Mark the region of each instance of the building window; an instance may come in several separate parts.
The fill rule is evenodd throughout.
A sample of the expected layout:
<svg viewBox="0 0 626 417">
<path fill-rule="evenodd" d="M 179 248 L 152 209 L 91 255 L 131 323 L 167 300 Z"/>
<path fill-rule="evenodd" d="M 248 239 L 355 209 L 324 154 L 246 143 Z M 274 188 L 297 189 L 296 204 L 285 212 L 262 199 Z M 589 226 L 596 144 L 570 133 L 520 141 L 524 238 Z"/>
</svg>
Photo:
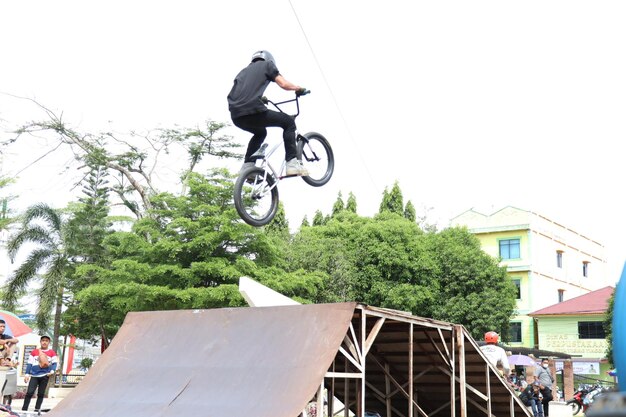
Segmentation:
<svg viewBox="0 0 626 417">
<path fill-rule="evenodd" d="M 558 289 L 558 302 L 560 303 L 564 301 L 564 290 L 562 289 Z"/>
<path fill-rule="evenodd" d="M 519 279 L 514 279 L 512 280 L 516 288 L 516 299 L 519 300 L 521 299 L 521 280 Z"/>
<path fill-rule="evenodd" d="M 499 241 L 499 252 L 502 259 L 520 259 L 520 239 L 504 239 Z"/>
<path fill-rule="evenodd" d="M 578 322 L 578 327 L 579 339 L 605 339 L 606 337 L 605 332 L 602 321 L 585 321 L 581 322 Z"/>
<path fill-rule="evenodd" d="M 556 252 L 557 258 L 557 266 L 558 268 L 562 268 L 563 262 L 563 251 L 558 251 Z"/>
<path fill-rule="evenodd" d="M 509 338 L 510 342 L 519 343 L 523 342 L 522 341 L 522 326 L 521 328 L 522 323 L 520 322 L 511 322 L 510 325 L 509 334 Z"/>
<path fill-rule="evenodd" d="M 583 277 L 588 277 L 589 267 L 588 269 L 589 263 L 590 262 L 584 261 L 583 264 Z"/>
</svg>

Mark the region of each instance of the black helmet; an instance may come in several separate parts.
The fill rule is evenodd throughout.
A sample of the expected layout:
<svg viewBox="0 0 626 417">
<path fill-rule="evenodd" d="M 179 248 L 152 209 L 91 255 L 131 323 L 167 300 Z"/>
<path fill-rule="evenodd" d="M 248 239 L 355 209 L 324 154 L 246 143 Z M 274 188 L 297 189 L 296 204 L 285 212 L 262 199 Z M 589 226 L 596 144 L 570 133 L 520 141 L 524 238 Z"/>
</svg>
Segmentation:
<svg viewBox="0 0 626 417">
<path fill-rule="evenodd" d="M 275 64 L 275 60 L 273 56 L 270 52 L 263 50 L 261 50 L 254 53 L 251 60 L 253 62 L 258 59 L 263 59 L 261 60 L 269 61 Z"/>
</svg>

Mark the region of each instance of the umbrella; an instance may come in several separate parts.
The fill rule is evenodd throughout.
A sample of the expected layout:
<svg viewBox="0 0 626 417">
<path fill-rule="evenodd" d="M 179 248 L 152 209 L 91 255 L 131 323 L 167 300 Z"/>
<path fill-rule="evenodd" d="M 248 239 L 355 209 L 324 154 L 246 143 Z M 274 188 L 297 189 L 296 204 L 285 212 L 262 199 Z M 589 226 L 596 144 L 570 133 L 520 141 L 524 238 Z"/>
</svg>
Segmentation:
<svg viewBox="0 0 626 417">
<path fill-rule="evenodd" d="M 536 365 L 536 361 L 530 357 L 525 355 L 518 354 L 516 355 L 512 355 L 508 357 L 509 363 L 510 365 L 529 366 Z"/>
<path fill-rule="evenodd" d="M 9 335 L 13 337 L 18 337 L 32 332 L 32 329 L 28 326 L 20 319 L 14 314 L 4 310 L 0 310 L 0 319 L 4 320 L 6 324 L 4 334 Z"/>
</svg>

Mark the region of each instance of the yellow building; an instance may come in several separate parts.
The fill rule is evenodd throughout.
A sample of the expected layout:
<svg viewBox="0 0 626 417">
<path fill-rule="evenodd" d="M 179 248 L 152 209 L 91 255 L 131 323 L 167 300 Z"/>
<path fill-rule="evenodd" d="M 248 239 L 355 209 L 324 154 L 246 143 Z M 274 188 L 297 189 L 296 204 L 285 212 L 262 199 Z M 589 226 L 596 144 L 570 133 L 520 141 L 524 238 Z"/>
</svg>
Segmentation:
<svg viewBox="0 0 626 417">
<path fill-rule="evenodd" d="M 485 252 L 494 257 L 501 259 L 501 264 L 507 267 L 508 274 L 517 287 L 517 307 L 515 315 L 511 321 L 509 345 L 539 348 L 537 330 L 534 319 L 527 314 L 552 305 L 583 295 L 607 285 L 605 252 L 603 245 L 567 227 L 534 212 L 508 206 L 487 216 L 471 209 L 450 220 L 453 226 L 466 226 L 471 233 L 478 237 Z"/>
</svg>

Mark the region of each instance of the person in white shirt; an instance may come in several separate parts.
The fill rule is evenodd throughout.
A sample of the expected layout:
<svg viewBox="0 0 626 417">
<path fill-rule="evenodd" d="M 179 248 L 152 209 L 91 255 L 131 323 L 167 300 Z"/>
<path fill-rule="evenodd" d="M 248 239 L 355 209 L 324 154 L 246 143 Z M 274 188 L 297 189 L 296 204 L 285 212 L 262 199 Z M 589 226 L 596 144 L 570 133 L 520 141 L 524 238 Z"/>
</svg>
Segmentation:
<svg viewBox="0 0 626 417">
<path fill-rule="evenodd" d="M 498 368 L 498 364 L 500 364 L 502 369 L 501 373 L 505 376 L 508 376 L 510 372 L 510 368 L 507 355 L 504 349 L 497 345 L 499 336 L 496 332 L 490 331 L 484 335 L 486 344 L 480 347 L 483 353 L 494 367 Z"/>
</svg>

